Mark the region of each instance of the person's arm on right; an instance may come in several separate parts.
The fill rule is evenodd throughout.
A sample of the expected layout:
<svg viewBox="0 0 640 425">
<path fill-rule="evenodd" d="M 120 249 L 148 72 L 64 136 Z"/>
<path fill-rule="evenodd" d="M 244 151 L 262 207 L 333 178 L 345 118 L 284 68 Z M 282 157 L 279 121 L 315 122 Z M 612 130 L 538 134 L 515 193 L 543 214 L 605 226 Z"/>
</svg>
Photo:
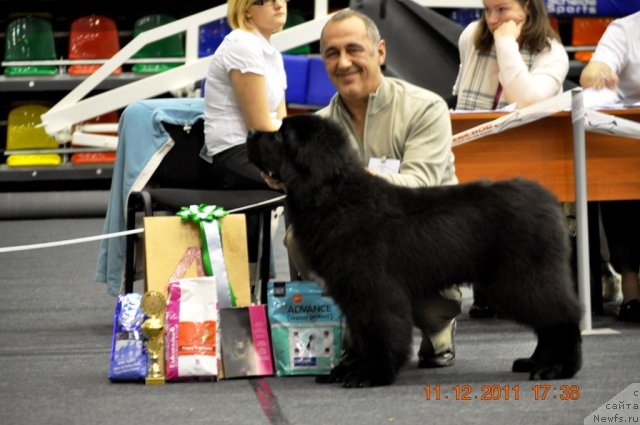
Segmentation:
<svg viewBox="0 0 640 425">
<path fill-rule="evenodd" d="M 604 88 L 615 89 L 618 81 L 618 77 L 611 69 L 608 65 L 602 62 L 591 60 L 585 67 L 581 73 L 580 78 L 580 85 L 585 88 L 603 89 Z"/>
<path fill-rule="evenodd" d="M 618 80 L 617 74 L 627 59 L 627 46 L 624 31 L 614 22 L 607 27 L 598 44 L 591 60 L 585 67 L 580 76 L 580 85 L 585 88 L 589 88 L 600 89 L 605 88 L 613 89 L 617 86 Z"/>
</svg>

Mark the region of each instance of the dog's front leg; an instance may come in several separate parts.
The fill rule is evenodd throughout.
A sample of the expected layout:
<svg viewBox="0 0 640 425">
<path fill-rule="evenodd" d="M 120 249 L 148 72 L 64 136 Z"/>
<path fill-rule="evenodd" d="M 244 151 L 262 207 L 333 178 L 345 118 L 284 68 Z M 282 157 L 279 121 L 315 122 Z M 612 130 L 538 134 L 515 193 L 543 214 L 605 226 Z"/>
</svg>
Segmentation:
<svg viewBox="0 0 640 425">
<path fill-rule="evenodd" d="M 404 364 L 409 356 L 412 338 L 412 320 L 409 308 L 401 308 L 409 305 L 407 300 L 400 303 L 394 302 L 393 297 L 379 298 L 372 296 L 368 299 L 369 309 L 362 306 L 351 306 L 344 310 L 353 343 L 354 355 L 349 363 L 339 365 L 339 372 L 344 374 L 342 381 L 344 387 L 351 388 L 388 385 L 393 383 L 400 367 Z M 388 302 L 370 303 L 377 298 Z"/>
</svg>

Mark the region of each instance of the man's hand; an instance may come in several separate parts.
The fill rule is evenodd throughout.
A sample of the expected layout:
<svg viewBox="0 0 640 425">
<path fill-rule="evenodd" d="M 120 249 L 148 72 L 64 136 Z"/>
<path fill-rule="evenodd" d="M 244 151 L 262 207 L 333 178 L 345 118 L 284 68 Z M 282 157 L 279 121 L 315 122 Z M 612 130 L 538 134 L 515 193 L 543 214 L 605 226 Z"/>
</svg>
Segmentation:
<svg viewBox="0 0 640 425">
<path fill-rule="evenodd" d="M 285 190 L 285 186 L 284 183 L 267 175 L 267 174 L 261 171 L 260 174 L 261 177 L 270 188 L 276 190 Z"/>
</svg>

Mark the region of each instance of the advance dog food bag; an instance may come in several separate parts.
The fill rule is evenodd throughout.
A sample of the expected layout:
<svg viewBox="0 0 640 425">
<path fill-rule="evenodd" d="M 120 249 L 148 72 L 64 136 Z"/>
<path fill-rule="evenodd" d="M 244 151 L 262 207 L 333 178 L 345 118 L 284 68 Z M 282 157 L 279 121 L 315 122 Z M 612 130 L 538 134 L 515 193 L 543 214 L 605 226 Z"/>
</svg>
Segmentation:
<svg viewBox="0 0 640 425">
<path fill-rule="evenodd" d="M 277 376 L 294 375 L 327 375 L 339 362 L 342 346 L 342 314 L 339 308 L 331 298 L 322 294 L 322 290 L 317 283 L 306 281 L 293 281 L 289 282 L 268 282 L 268 312 L 271 330 L 271 337 Z"/>
</svg>

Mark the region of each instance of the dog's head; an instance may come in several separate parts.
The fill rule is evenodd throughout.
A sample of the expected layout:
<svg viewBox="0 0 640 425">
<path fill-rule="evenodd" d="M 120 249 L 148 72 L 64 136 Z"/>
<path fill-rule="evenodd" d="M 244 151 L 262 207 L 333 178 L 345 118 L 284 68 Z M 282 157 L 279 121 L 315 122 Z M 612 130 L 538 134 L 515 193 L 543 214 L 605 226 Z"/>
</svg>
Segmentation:
<svg viewBox="0 0 640 425">
<path fill-rule="evenodd" d="M 286 117 L 277 132 L 250 132 L 247 138 L 247 149 L 249 160 L 268 175 L 285 183 L 289 194 L 293 190 L 303 190 L 299 187 L 304 183 L 304 189 L 317 191 L 319 187 L 339 181 L 355 169 L 362 170 L 359 157 L 350 145 L 346 135 L 339 126 L 329 119 L 309 114 Z"/>
</svg>

